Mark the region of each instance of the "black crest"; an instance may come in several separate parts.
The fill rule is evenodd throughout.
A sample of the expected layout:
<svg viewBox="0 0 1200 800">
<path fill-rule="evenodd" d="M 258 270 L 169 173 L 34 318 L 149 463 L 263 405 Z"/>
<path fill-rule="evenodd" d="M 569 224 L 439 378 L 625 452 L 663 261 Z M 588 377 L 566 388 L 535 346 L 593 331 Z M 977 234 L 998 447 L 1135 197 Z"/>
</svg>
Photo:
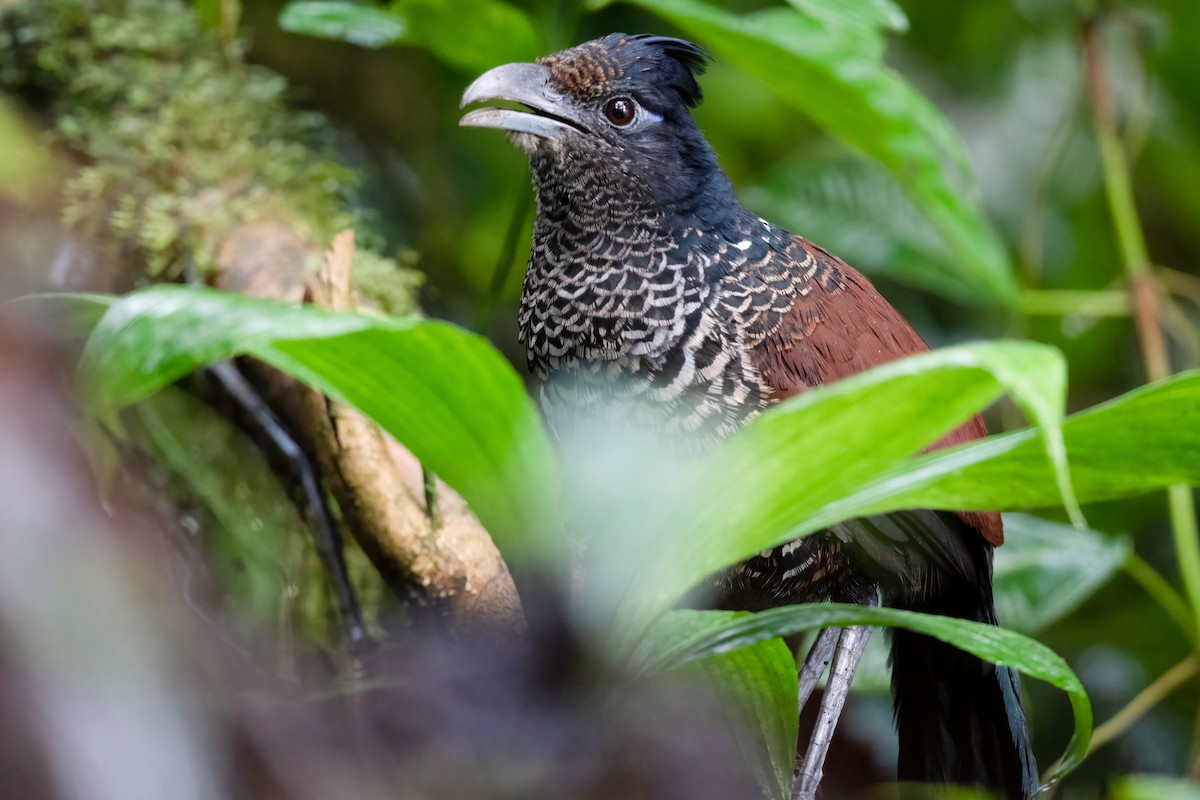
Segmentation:
<svg viewBox="0 0 1200 800">
<path fill-rule="evenodd" d="M 696 77 L 704 72 L 711 58 L 708 53 L 696 44 L 678 38 L 649 34 L 641 34 L 627 37 L 622 34 L 614 34 L 618 39 L 625 38 L 628 46 L 648 51 L 647 55 L 657 52 L 656 65 L 663 85 L 673 88 L 687 106 L 694 107 L 700 103 L 703 96 Z"/>
</svg>

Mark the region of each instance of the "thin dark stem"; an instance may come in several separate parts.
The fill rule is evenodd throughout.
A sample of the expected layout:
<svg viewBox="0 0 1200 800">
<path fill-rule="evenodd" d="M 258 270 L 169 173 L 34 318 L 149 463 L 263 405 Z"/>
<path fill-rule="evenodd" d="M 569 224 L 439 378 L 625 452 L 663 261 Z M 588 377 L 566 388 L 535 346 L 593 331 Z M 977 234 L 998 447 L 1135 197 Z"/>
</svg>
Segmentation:
<svg viewBox="0 0 1200 800">
<path fill-rule="evenodd" d="M 209 367 L 209 372 L 233 401 L 243 409 L 256 427 L 275 449 L 303 494 L 313 532 L 316 549 L 328 578 L 352 648 L 356 649 L 368 641 L 367 633 L 360 606 L 350 579 L 343 552 L 340 532 L 333 522 L 327 500 L 310 460 L 258 393 L 231 362 L 220 362 Z"/>
</svg>

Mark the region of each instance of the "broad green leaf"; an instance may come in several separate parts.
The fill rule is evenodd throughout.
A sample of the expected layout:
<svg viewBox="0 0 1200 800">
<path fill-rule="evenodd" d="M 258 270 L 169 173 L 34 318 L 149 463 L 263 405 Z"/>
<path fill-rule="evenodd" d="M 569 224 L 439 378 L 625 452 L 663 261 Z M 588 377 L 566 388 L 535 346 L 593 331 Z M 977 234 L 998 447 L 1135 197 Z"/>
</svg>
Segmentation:
<svg viewBox="0 0 1200 800">
<path fill-rule="evenodd" d="M 96 325 L 83 352 L 79 368 L 82 386 L 98 416 L 106 419 L 121 408 L 146 397 L 202 365 L 231 357 L 294 333 L 310 338 L 338 336 L 363 331 L 379 323 L 357 314 L 335 314 L 315 309 L 261 300 L 204 289 L 173 286 L 160 286 L 130 294 L 113 302 Z M 395 330 L 406 330 L 418 323 L 412 320 L 398 320 L 385 323 Z"/>
<path fill-rule="evenodd" d="M 558 493 L 552 452 L 538 416 L 514 370 L 486 340 L 445 323 L 413 319 L 382 319 L 356 314 L 339 314 L 203 289 L 163 286 L 134 293 L 115 303 L 100 320 L 86 346 L 80 365 L 81 384 L 102 419 L 111 419 L 117 410 L 148 396 L 201 365 L 243 354 L 251 355 L 364 412 L 463 495 L 509 557 L 517 557 L 555 528 L 554 516 Z"/>
<path fill-rule="evenodd" d="M 663 670 L 779 637 L 822 628 L 860 625 L 905 628 L 937 638 L 987 661 L 1003 664 L 1033 678 L 1046 682 L 1067 693 L 1074 715 L 1074 732 L 1054 778 L 1060 777 L 1075 767 L 1086 754 L 1092 731 L 1093 718 L 1089 698 L 1080 681 L 1063 659 L 1040 643 L 1016 632 L 983 623 L 887 608 L 838 604 L 811 604 L 783 607 L 753 614 L 731 616 L 724 612 L 698 611 L 672 611 L 648 635 L 665 639 L 663 646 L 642 648 L 638 653 L 647 659 L 640 665 L 647 671 Z M 667 621 L 679 615 L 709 617 L 701 620 Z M 683 635 L 664 635 L 658 631 L 682 628 Z"/>
<path fill-rule="evenodd" d="M 404 41 L 410 34 L 410 26 L 403 16 L 378 7 L 334 0 L 300 0 L 289 3 L 281 12 L 279 18 L 280 27 L 288 32 L 318 38 L 340 40 L 363 47 L 378 48 Z"/>
<path fill-rule="evenodd" d="M 1130 551 L 1127 537 L 1112 537 L 1090 530 L 1079 531 L 1068 526 L 1023 514 L 1005 514 L 1005 545 L 994 552 L 994 597 L 999 619 L 1005 627 L 1031 634 L 1040 631 L 1075 610 L 1120 570 Z"/>
<path fill-rule="evenodd" d="M 1004 514 L 1005 544 L 994 554 L 993 591 L 998 618 L 1004 627 L 1029 635 L 1035 634 L 1072 612 L 1110 580 L 1123 565 L 1131 550 L 1127 537 L 1112 537 L 1091 530 L 1079 531 L 1069 526 L 1027 515 Z M 854 690 L 887 691 L 890 682 L 886 643 L 878 636 L 870 641 L 855 677 Z"/>
<path fill-rule="evenodd" d="M 836 32 L 839 38 L 858 47 L 857 52 L 859 56 L 869 55 L 872 60 L 881 59 L 884 49 L 884 38 L 880 35 L 883 31 L 901 33 L 908 31 L 908 20 L 902 9 L 890 0 L 863 0 L 847 3 L 831 3 L 826 0 L 787 0 L 793 7 Z"/>
<path fill-rule="evenodd" d="M 1112 800 L 1200 800 L 1200 784 L 1192 780 L 1168 775 L 1130 775 L 1114 779 L 1110 784 L 1108 797 Z"/>
<path fill-rule="evenodd" d="M 736 736 L 744 756 L 755 772 L 765 796 L 785 800 L 790 797 L 798 731 L 796 662 L 790 648 L 780 639 L 771 639 L 697 660 L 692 664 L 711 684 L 729 716 L 733 719 Z M 739 612 L 714 612 L 703 615 L 667 615 L 655 629 L 657 636 L 653 646 L 669 648 L 673 639 L 688 641 L 696 635 L 695 627 L 719 625 L 744 614 Z"/>
<path fill-rule="evenodd" d="M 1005 342 L 954 347 L 897 361 L 805 393 L 778 406 L 703 460 L 697 473 L 673 489 L 678 498 L 662 508 L 639 510 L 640 530 L 625 516 L 616 520 L 625 530 L 605 536 L 604 545 L 617 551 L 610 561 L 598 560 L 603 577 L 595 583 L 600 590 L 613 592 L 629 613 L 648 619 L 675 602 L 683 591 L 722 568 L 821 527 L 811 523 L 822 509 L 921 449 L 1008 390 L 1044 431 L 1042 459 L 1054 453 L 1060 477 L 1049 485 L 1062 486 L 1066 481 L 1057 426 L 1065 392 L 1065 366 L 1057 350 L 1032 343 Z M 630 568 L 627 552 L 631 539 L 636 539 L 642 559 Z"/>
<path fill-rule="evenodd" d="M 1079 498 L 1089 503 L 1157 490 L 1175 483 L 1200 484 L 1200 370 L 1192 370 L 1130 392 L 1104 404 L 1068 417 L 1062 428 L 1074 488 Z M 825 525 L 841 519 L 902 508 L 922 507 L 948 509 L 1033 508 L 1057 504 L 1058 495 L 1035 430 L 1022 430 L 912 460 L 888 471 L 877 479 L 825 507 L 814 524 Z"/>
<path fill-rule="evenodd" d="M 280 25 L 284 30 L 314 37 L 346 41 L 360 46 L 376 48 L 396 44 L 406 44 L 423 47 L 453 66 L 471 70 L 482 69 L 509 61 L 528 60 L 538 55 L 538 38 L 532 22 L 523 11 L 501 0 L 401 0 L 385 8 L 337 0 L 292 0 L 280 14 Z"/>
<path fill-rule="evenodd" d="M 411 43 L 425 47 L 449 64 L 469 70 L 484 70 L 504 63 L 532 60 L 542 54 L 537 30 L 529 17 L 520 9 L 499 0 L 412 0 L 397 4 L 396 9 L 411 19 L 415 37 Z"/>
<path fill-rule="evenodd" d="M 878 161 L 897 179 L 958 259 L 958 272 L 943 282 L 960 299 L 974 303 L 1013 303 L 1018 296 L 1009 261 L 999 240 L 983 216 L 961 139 L 937 109 L 882 60 L 883 40 L 880 29 L 901 27 L 899 11 L 891 3 L 856 4 L 856 11 L 840 0 L 796 0 L 794 8 L 770 8 L 739 15 L 698 0 L 627 0 L 666 18 L 715 54 L 762 83 L 829 132 Z"/>
</svg>

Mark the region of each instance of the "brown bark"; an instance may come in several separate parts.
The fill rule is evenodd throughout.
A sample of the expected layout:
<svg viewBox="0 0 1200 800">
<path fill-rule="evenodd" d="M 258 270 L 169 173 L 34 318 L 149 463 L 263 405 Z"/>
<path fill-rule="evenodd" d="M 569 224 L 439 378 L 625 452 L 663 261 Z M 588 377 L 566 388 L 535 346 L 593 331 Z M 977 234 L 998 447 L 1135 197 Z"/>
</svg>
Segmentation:
<svg viewBox="0 0 1200 800">
<path fill-rule="evenodd" d="M 459 620 L 520 629 L 524 622 L 515 586 L 494 543 L 462 499 L 449 487 L 439 482 L 435 514 L 427 507 L 421 466 L 411 454 L 356 410 L 328 400 L 321 394 L 304 388 L 303 415 L 317 455 L 320 469 L 335 495 L 348 528 L 392 589 L 401 595 L 414 584 L 427 598 L 443 604 Z M 354 310 L 350 279 L 354 248 L 353 230 L 338 234 L 317 275 L 309 280 L 309 295 L 314 304 L 339 311 Z"/>
</svg>

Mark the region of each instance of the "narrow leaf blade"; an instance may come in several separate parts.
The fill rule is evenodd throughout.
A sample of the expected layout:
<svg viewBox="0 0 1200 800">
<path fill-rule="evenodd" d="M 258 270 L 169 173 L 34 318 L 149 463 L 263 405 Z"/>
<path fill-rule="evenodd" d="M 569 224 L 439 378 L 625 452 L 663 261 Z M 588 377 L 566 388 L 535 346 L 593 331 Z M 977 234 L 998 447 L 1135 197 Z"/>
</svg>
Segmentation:
<svg viewBox="0 0 1200 800">
<path fill-rule="evenodd" d="M 904 628 L 937 638 L 987 661 L 1003 664 L 1033 678 L 1049 683 L 1067 693 L 1074 715 L 1074 730 L 1058 769 L 1050 781 L 1056 781 L 1080 763 L 1086 754 L 1092 732 L 1093 718 L 1090 701 L 1082 683 L 1062 658 L 1035 640 L 1006 629 L 971 621 L 888 608 L 839 604 L 810 604 L 783 607 L 748 615 L 686 621 L 687 636 L 671 637 L 664 647 L 639 651 L 654 657 L 642 667 L 653 670 L 670 669 L 695 660 L 753 645 L 770 639 L 823 628 L 861 625 Z M 676 611 L 666 615 L 709 615 L 723 612 Z"/>
<path fill-rule="evenodd" d="M 781 639 L 770 639 L 742 648 L 696 660 L 691 666 L 700 672 L 712 687 L 735 724 L 735 734 L 744 756 L 754 771 L 766 797 L 786 800 L 790 797 L 798 728 L 797 698 L 798 686 L 795 658 Z M 676 618 L 685 629 L 675 633 L 687 637 L 690 619 Z M 664 620 L 665 626 L 657 630 L 665 638 L 671 636 L 669 620 Z M 727 620 L 739 614 L 733 612 L 714 612 Z"/>
</svg>

